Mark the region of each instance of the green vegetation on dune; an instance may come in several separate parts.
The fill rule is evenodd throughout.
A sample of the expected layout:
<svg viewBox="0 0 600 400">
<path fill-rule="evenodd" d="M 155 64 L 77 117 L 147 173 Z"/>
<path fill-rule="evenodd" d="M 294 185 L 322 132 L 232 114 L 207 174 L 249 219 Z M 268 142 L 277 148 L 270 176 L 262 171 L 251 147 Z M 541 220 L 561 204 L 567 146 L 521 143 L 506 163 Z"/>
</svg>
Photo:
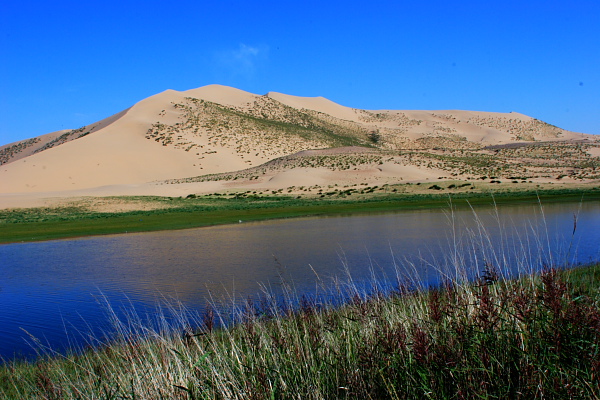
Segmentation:
<svg viewBox="0 0 600 400">
<path fill-rule="evenodd" d="M 368 212 L 382 212 L 447 207 L 450 200 L 455 206 L 484 205 L 514 203 L 552 202 L 595 201 L 600 200 L 600 191 L 572 189 L 536 191 L 504 192 L 494 194 L 462 192 L 457 193 L 407 194 L 387 193 L 380 188 L 371 188 L 369 195 L 358 197 L 352 189 L 327 192 L 321 197 L 298 198 L 293 196 L 277 195 L 262 196 L 251 194 L 238 195 L 227 198 L 222 195 L 183 198 L 133 197 L 121 198 L 161 205 L 161 208 L 144 211 L 112 212 L 93 212 L 81 207 L 44 208 L 0 210 L 0 243 L 47 240 L 51 239 L 108 234 L 180 229 L 261 220 L 308 216 L 346 214 Z"/>
<path fill-rule="evenodd" d="M 171 125 L 156 122 L 148 131 L 145 137 L 167 146 L 172 146 L 189 151 L 193 149 L 204 154 L 212 154 L 212 150 L 208 151 L 196 141 L 201 137 L 207 138 L 209 144 L 233 148 L 238 155 L 254 154 L 271 157 L 279 151 L 289 154 L 314 148 L 350 146 L 358 145 L 371 146 L 372 142 L 367 139 L 368 130 L 358 124 L 337 119 L 327 115 L 307 110 L 298 110 L 267 97 L 258 98 L 249 108 L 235 108 L 200 99 L 188 97 L 181 102 L 172 106 L 180 112 L 182 121 Z"/>
</svg>

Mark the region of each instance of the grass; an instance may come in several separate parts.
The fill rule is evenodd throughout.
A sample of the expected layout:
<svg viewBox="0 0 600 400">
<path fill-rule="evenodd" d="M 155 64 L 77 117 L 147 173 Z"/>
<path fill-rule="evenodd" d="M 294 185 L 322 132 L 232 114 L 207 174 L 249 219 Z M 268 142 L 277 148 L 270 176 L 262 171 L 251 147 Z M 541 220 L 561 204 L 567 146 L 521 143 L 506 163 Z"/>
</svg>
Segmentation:
<svg viewBox="0 0 600 400">
<path fill-rule="evenodd" d="M 158 198 L 134 198 L 138 200 L 165 204 L 169 206 L 153 210 L 112 213 L 91 212 L 77 207 L 5 210 L 0 210 L 0 243 L 35 241 L 84 236 L 192 228 L 215 225 L 280 218 L 372 212 L 383 212 L 447 207 L 450 197 L 455 206 L 484 205 L 518 203 L 537 203 L 540 199 L 546 202 L 599 201 L 600 191 L 587 190 L 557 189 L 559 190 L 527 191 L 498 193 L 492 198 L 489 193 L 419 194 L 400 194 L 380 192 L 366 197 L 347 198 L 347 191 L 338 191 L 335 196 L 299 198 L 291 196 L 250 196 L 230 198 L 219 196 L 184 199 Z"/>
<path fill-rule="evenodd" d="M 563 271 L 548 269 L 539 274 L 501 280 L 492 267 L 486 267 L 476 282 L 449 281 L 440 287 L 421 291 L 400 282 L 393 291 L 361 290 L 355 285 L 336 284 L 328 293 L 347 300 L 341 305 L 327 296 L 296 296 L 290 292 L 282 299 L 266 293 L 256 301 L 249 300 L 237 308 L 232 321 L 212 305 L 201 313 L 192 314 L 184 309 L 163 310 L 154 324 L 141 324 L 136 316 L 123 320 L 113 319 L 117 339 L 81 353 L 64 356 L 51 353 L 34 363 L 12 361 L 0 367 L 0 397 L 8 399 L 42 398 L 115 399 L 336 399 L 576 398 L 599 398 L 600 388 L 600 264 Z"/>
</svg>

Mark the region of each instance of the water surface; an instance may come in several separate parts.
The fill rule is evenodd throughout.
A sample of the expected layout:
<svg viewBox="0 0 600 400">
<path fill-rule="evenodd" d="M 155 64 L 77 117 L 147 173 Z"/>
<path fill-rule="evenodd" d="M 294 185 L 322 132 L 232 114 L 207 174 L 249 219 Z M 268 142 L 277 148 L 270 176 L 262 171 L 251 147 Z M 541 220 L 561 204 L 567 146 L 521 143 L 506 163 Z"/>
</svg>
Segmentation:
<svg viewBox="0 0 600 400">
<path fill-rule="evenodd" d="M 310 218 L 257 222 L 187 230 L 106 236 L 44 242 L 0 245 L 0 356 L 7 358 L 35 353 L 31 345 L 36 342 L 60 350 L 75 344 L 79 345 L 90 330 L 106 327 L 106 311 L 101 304 L 106 300 L 116 307 L 125 306 L 151 313 L 160 298 L 176 299 L 193 308 L 203 308 L 209 295 L 241 299 L 257 293 L 263 283 L 276 293 L 283 277 L 301 292 L 313 290 L 318 279 L 328 282 L 333 277 L 347 278 L 348 274 L 357 282 L 369 281 L 373 278 L 392 281 L 408 272 L 424 281 L 436 279 L 440 267 L 459 258 L 477 271 L 490 260 L 501 269 L 523 270 L 527 265 L 560 264 L 600 259 L 600 202 L 580 204 L 550 204 L 543 207 L 528 205 L 478 209 L 476 214 L 469 210 L 450 212 L 437 210 L 401 212 L 384 214 Z M 578 219 L 574 235 L 574 214 Z"/>
</svg>

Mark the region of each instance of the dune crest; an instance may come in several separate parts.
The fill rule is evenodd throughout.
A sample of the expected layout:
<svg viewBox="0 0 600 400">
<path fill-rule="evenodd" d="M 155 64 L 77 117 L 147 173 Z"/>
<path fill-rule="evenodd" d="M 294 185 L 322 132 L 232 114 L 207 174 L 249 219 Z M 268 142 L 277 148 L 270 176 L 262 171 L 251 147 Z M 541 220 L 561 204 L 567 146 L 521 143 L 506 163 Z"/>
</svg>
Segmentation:
<svg viewBox="0 0 600 400">
<path fill-rule="evenodd" d="M 289 95 L 276 92 L 269 92 L 266 96 L 282 103 L 288 106 L 298 109 L 306 109 L 315 111 L 330 115 L 337 118 L 354 121 L 358 121 L 358 113 L 353 109 L 336 103 L 323 97 L 302 97 Z"/>
</svg>

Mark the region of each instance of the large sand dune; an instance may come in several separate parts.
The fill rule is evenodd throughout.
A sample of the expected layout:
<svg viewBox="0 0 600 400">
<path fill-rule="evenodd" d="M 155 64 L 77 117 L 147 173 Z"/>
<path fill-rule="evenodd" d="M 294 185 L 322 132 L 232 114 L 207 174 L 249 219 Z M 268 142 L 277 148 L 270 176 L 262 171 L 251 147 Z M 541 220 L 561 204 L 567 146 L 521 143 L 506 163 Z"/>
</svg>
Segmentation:
<svg viewBox="0 0 600 400">
<path fill-rule="evenodd" d="M 599 154 L 595 136 L 566 131 L 521 114 L 448 110 L 444 111 L 427 111 L 359 110 L 343 106 L 321 97 L 307 98 L 272 92 L 262 96 L 219 85 L 210 85 L 182 92 L 168 90 L 143 100 L 129 108 L 101 121 L 78 129 L 55 132 L 0 147 L 0 206 L 26 205 L 28 199 L 71 196 L 137 194 L 180 195 L 187 193 L 251 188 L 267 190 L 303 185 L 355 184 L 359 182 L 414 182 L 430 180 L 443 174 L 460 180 L 483 171 L 485 166 L 472 169 L 442 166 L 435 160 L 452 155 L 468 153 L 472 159 L 495 156 L 500 150 L 486 150 L 485 146 L 521 143 L 534 145 L 537 152 L 552 152 L 547 148 L 555 143 L 561 149 L 585 146 L 584 153 L 595 163 Z M 530 159 L 531 168 L 538 168 L 528 153 L 502 149 L 510 168 L 516 169 L 520 159 Z M 580 174 L 581 179 L 595 180 L 595 174 Z M 327 153 L 309 153 L 314 149 L 332 149 Z M 551 179 L 557 170 L 552 170 L 546 178 Z M 560 167 L 568 171 L 570 163 Z M 171 179 L 169 184 L 159 183 Z"/>
</svg>

